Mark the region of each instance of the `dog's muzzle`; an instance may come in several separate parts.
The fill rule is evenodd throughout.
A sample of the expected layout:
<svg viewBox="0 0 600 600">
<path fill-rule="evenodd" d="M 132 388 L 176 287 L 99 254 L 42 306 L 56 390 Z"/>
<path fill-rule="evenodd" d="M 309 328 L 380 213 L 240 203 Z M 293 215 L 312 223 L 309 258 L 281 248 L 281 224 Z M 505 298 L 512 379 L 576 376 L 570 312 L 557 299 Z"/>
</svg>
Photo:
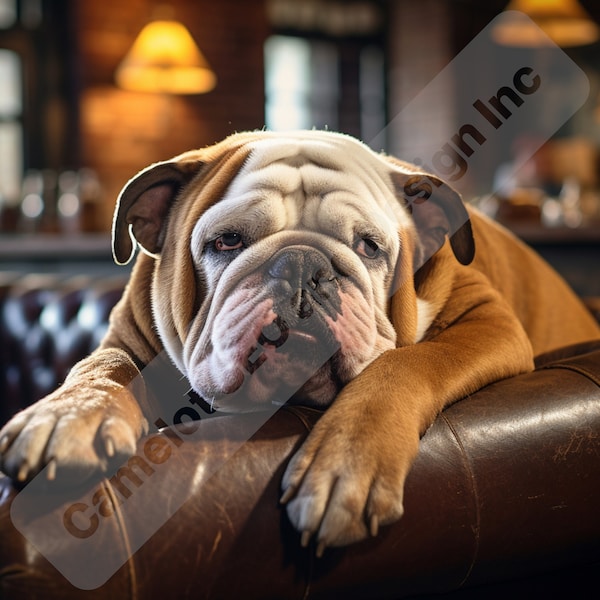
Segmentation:
<svg viewBox="0 0 600 600">
<path fill-rule="evenodd" d="M 190 338 L 194 343 L 189 362 L 188 375 L 193 388 L 219 410 L 246 410 L 266 403 L 284 404 L 287 400 L 323 406 L 329 404 L 346 382 L 356 374 L 378 349 L 376 320 L 367 282 L 351 270 L 352 261 L 337 256 L 321 246 L 296 243 L 280 247 L 258 267 L 240 277 L 228 279 L 227 293 L 216 298 L 214 319 L 202 331 L 207 335 L 202 339 Z"/>
<path fill-rule="evenodd" d="M 341 309 L 341 300 L 339 294 L 339 278 L 342 274 L 333 265 L 331 260 L 321 252 L 311 247 L 297 246 L 278 251 L 264 266 L 263 278 L 270 289 L 270 294 L 273 299 L 273 311 L 277 315 L 274 321 L 262 329 L 258 342 L 261 346 L 271 346 L 278 352 L 284 353 L 295 361 L 305 364 L 313 364 L 316 368 L 333 356 L 339 348 L 339 344 L 327 325 L 327 321 L 337 319 Z M 252 372 L 257 368 L 257 364 L 249 359 L 247 369 Z"/>
</svg>

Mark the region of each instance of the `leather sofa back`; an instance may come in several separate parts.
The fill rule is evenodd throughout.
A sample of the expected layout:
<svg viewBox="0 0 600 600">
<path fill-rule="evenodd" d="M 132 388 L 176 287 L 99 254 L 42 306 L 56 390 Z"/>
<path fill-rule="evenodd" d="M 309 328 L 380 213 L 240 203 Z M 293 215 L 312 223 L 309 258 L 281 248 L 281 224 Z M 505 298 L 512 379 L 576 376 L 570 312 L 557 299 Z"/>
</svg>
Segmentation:
<svg viewBox="0 0 600 600">
<path fill-rule="evenodd" d="M 75 362 L 89 354 L 99 343 L 106 330 L 111 309 L 120 298 L 126 281 L 126 277 L 109 277 L 97 279 L 88 276 L 64 277 L 57 275 L 34 274 L 23 276 L 0 274 L 0 425 L 13 414 L 57 388 Z"/>
</svg>

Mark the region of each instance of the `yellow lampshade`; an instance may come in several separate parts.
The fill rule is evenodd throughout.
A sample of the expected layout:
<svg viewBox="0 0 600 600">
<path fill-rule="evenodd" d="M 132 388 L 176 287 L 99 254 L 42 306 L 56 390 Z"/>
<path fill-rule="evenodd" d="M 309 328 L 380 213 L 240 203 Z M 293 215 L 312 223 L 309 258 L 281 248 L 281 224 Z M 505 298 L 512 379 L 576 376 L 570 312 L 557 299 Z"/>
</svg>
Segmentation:
<svg viewBox="0 0 600 600">
<path fill-rule="evenodd" d="M 596 42 L 600 37 L 600 30 L 577 0 L 511 0 L 505 11 L 518 11 L 528 16 L 553 42 L 562 47 L 582 45 Z M 544 45 L 545 41 L 539 30 L 517 14 L 507 12 L 493 31 L 494 38 L 498 43 L 511 46 L 532 47 Z"/>
<path fill-rule="evenodd" d="M 216 77 L 186 27 L 177 21 L 167 20 L 155 20 L 144 27 L 116 71 L 116 81 L 119 86 L 127 90 L 176 94 L 199 94 L 211 91 L 216 86 Z"/>
</svg>

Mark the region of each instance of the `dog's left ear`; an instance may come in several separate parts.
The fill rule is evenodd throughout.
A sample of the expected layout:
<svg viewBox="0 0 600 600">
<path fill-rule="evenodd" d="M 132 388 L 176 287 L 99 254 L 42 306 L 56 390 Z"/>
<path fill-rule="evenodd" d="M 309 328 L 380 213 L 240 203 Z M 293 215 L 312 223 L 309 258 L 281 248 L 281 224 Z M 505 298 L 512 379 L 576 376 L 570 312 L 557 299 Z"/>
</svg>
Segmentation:
<svg viewBox="0 0 600 600">
<path fill-rule="evenodd" d="M 415 271 L 440 249 L 448 236 L 454 255 L 462 265 L 469 265 L 474 257 L 475 247 L 469 215 L 460 195 L 450 186 L 438 178 L 432 175 L 397 168 L 392 171 L 392 178 L 398 196 L 411 214 L 417 230 L 421 246 L 420 251 L 416 256 Z"/>
<path fill-rule="evenodd" d="M 117 264 L 124 265 L 131 261 L 138 245 L 148 254 L 155 255 L 159 252 L 162 246 L 166 219 L 170 209 L 179 192 L 198 172 L 204 164 L 196 157 L 183 155 L 172 160 L 155 164 L 143 170 L 128 182 L 119 195 L 113 219 L 112 234 L 112 246 L 114 259 Z"/>
</svg>

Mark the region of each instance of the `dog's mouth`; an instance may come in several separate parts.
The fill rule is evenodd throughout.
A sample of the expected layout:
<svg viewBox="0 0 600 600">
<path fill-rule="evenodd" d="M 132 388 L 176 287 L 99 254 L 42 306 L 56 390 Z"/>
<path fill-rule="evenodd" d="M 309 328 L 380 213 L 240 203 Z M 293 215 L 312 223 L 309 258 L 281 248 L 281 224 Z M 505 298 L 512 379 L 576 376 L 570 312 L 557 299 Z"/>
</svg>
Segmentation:
<svg viewBox="0 0 600 600">
<path fill-rule="evenodd" d="M 272 312 L 276 315 L 272 321 L 262 327 L 256 341 L 256 346 L 252 348 L 247 357 L 245 368 L 251 374 L 257 373 L 262 365 L 271 363 L 271 367 L 278 366 L 279 373 L 288 381 L 292 379 L 295 370 L 303 375 L 311 369 L 318 369 L 333 356 L 340 346 L 330 328 L 330 323 L 336 320 L 341 310 L 340 287 L 338 275 L 330 259 L 321 252 L 313 249 L 291 247 L 282 249 L 265 265 L 267 288 L 273 300 Z M 287 372 L 280 368 L 285 364 Z"/>
<path fill-rule="evenodd" d="M 333 382 L 336 378 L 335 357 L 340 349 L 340 345 L 329 328 L 324 317 L 314 315 L 309 319 L 299 319 L 291 324 L 281 317 L 277 317 L 260 331 L 255 343 L 248 351 L 242 366 L 246 374 L 239 382 L 240 388 L 234 391 L 229 388 L 228 393 L 218 398 L 217 406 L 233 408 L 234 396 L 241 396 L 245 398 L 245 409 L 249 408 L 248 403 L 256 408 L 263 404 L 282 405 L 289 402 L 321 405 L 329 403 L 338 389 L 337 383 L 332 389 Z"/>
<path fill-rule="evenodd" d="M 287 321 L 278 316 L 272 323 L 263 328 L 258 338 L 257 343 L 251 350 L 247 357 L 245 367 L 250 374 L 254 374 L 261 366 L 267 362 L 275 363 L 284 357 L 290 369 L 295 366 L 304 371 L 309 367 L 318 369 L 338 351 L 339 345 L 323 319 L 314 317 L 309 320 L 299 320 L 292 326 L 288 325 Z"/>
<path fill-rule="evenodd" d="M 314 259 L 309 265 L 310 275 L 299 267 L 306 267 L 304 255 L 278 256 L 277 261 L 270 265 L 269 278 L 263 282 L 252 280 L 250 287 L 241 287 L 228 298 L 221 313 L 219 337 L 214 336 L 210 349 L 196 367 L 193 380 L 199 394 L 204 393 L 219 411 L 260 410 L 269 406 L 290 402 L 324 406 L 331 403 L 348 377 L 349 347 L 363 344 L 362 340 L 354 341 L 357 317 L 353 310 L 355 303 L 349 294 L 343 295 L 341 283 L 332 270 L 326 272 L 321 260 Z M 345 297 L 347 311 L 342 310 Z M 238 310 L 241 305 L 247 310 Z"/>
</svg>

